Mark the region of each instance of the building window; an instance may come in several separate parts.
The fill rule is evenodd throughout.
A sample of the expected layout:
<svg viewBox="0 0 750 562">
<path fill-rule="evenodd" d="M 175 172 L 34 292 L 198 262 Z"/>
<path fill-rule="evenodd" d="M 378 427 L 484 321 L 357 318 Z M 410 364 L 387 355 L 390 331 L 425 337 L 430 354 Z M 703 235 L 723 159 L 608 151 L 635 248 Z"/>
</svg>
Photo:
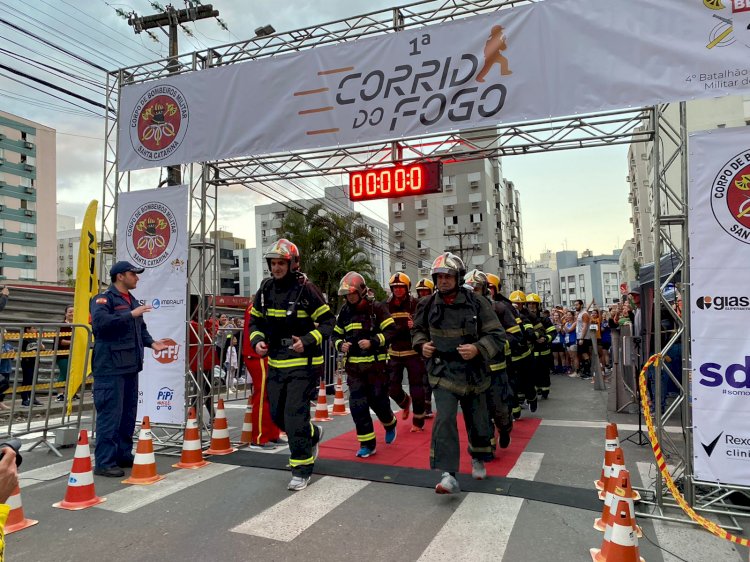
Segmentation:
<svg viewBox="0 0 750 562">
<path fill-rule="evenodd" d="M 481 223 L 482 221 L 482 214 L 480 213 L 472 213 L 470 216 L 470 221 L 473 223 Z"/>
</svg>

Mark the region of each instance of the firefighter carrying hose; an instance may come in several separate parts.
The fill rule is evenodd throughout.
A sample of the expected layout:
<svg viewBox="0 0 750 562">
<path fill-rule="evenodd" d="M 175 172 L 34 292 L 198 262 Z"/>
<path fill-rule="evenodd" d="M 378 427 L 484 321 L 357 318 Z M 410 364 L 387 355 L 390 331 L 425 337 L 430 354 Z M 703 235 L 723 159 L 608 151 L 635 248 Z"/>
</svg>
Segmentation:
<svg viewBox="0 0 750 562">
<path fill-rule="evenodd" d="M 462 260 L 453 254 L 446 252 L 437 257 L 432 266 L 432 276 L 438 290 L 434 295 L 420 300 L 415 314 L 412 335 L 412 346 L 426 358 L 429 378 L 436 401 L 437 412 L 431 438 L 430 466 L 441 471 L 441 480 L 436 486 L 436 492 L 444 495 L 461 491 L 455 476 L 459 466 L 460 449 L 456 416 L 460 404 L 469 439 L 472 462 L 472 476 L 476 479 L 486 478 L 486 470 L 482 461 L 491 451 L 486 399 L 486 392 L 490 385 L 490 378 L 487 374 L 486 363 L 504 351 L 505 339 L 504 331 L 489 302 L 462 286 L 465 270 Z"/>
<path fill-rule="evenodd" d="M 390 445 L 396 439 L 397 421 L 391 409 L 388 393 L 389 380 L 386 371 L 387 346 L 396 331 L 396 324 L 383 303 L 375 302 L 367 298 L 368 291 L 364 277 L 357 272 L 349 272 L 342 278 L 338 291 L 339 296 L 345 297 L 345 302 L 338 315 L 334 329 L 334 344 L 336 349 L 345 355 L 345 367 L 350 396 L 349 404 L 360 447 L 356 453 L 357 457 L 366 458 L 376 453 L 376 439 L 370 409 L 374 411 L 386 430 L 385 443 Z"/>
<path fill-rule="evenodd" d="M 391 295 L 385 303 L 391 316 L 395 322 L 396 330 L 391 340 L 388 352 L 387 370 L 390 382 L 389 395 L 402 409 L 402 419 L 408 419 L 410 403 L 413 407 L 412 432 L 423 431 L 425 415 L 425 388 L 426 368 L 423 360 L 412 347 L 410 330 L 413 326 L 413 315 L 416 309 L 417 300 L 412 298 L 409 293 L 411 286 L 410 278 L 404 272 L 396 272 L 389 280 Z M 406 370 L 411 396 L 403 391 L 402 385 L 404 369 Z"/>
</svg>

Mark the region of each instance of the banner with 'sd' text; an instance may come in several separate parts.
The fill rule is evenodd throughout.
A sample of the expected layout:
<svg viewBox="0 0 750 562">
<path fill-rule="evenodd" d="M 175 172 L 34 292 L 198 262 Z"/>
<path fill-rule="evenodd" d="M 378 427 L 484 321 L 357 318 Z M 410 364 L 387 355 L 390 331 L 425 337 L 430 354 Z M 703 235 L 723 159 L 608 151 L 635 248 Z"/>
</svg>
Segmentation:
<svg viewBox="0 0 750 562">
<path fill-rule="evenodd" d="M 750 16 L 742 7 L 745 0 L 710 2 L 678 0 L 547 0 L 510 9 L 299 52 L 203 70 L 122 87 L 120 96 L 118 166 L 123 171 L 175 164 L 380 141 L 547 118 L 750 92 L 750 32 L 732 23 Z"/>
<path fill-rule="evenodd" d="M 145 269 L 133 293 L 142 304 L 149 304 L 154 308 L 143 317 L 154 340 L 167 339 L 168 348 L 160 352 L 153 352 L 146 347 L 144 368 L 139 377 L 138 420 L 147 414 L 152 422 L 161 423 L 180 424 L 184 422 L 184 394 L 186 359 L 186 295 L 189 242 L 188 229 L 188 189 L 185 185 L 164 188 L 122 193 L 118 197 L 117 220 L 117 260 L 126 260 Z"/>
<path fill-rule="evenodd" d="M 750 485 L 750 338 L 746 327 L 750 312 L 750 162 L 750 127 L 695 132 L 689 136 L 689 264 L 690 268 L 692 359 L 691 401 L 694 431 L 693 441 L 694 471 L 696 479 L 724 484 Z"/>
</svg>

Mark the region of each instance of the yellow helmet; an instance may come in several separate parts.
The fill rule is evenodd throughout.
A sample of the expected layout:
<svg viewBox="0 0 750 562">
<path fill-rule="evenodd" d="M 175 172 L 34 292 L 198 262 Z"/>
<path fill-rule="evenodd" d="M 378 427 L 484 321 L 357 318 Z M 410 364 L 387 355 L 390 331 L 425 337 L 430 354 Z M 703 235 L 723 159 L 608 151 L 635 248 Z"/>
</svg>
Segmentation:
<svg viewBox="0 0 750 562">
<path fill-rule="evenodd" d="M 405 273 L 401 272 L 397 272 L 391 276 L 389 280 L 389 285 L 392 289 L 395 286 L 402 286 L 406 287 L 407 292 L 410 291 L 411 285 L 411 281 L 409 277 Z"/>
<path fill-rule="evenodd" d="M 419 280 L 416 286 L 416 290 L 419 294 L 419 291 L 429 291 L 431 294 L 434 290 L 434 285 L 433 281 L 427 278 L 423 278 Z"/>
<path fill-rule="evenodd" d="M 498 293 L 500 290 L 501 282 L 499 276 L 496 275 L 491 273 L 487 273 L 486 275 L 489 285 L 495 288 L 495 292 Z"/>
<path fill-rule="evenodd" d="M 532 303 L 532 302 L 540 304 L 542 303 L 542 301 L 539 295 L 535 293 L 531 293 L 527 295 L 526 300 L 528 303 Z"/>
<path fill-rule="evenodd" d="M 511 292 L 509 299 L 511 302 L 516 303 L 525 303 L 526 301 L 526 296 L 524 292 L 519 290 L 518 290 Z"/>
</svg>

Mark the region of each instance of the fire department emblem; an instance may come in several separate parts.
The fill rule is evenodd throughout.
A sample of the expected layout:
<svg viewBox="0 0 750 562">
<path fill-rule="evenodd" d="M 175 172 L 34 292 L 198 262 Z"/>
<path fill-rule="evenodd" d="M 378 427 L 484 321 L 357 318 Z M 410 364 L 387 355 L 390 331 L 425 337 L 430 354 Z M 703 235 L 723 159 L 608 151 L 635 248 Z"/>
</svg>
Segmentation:
<svg viewBox="0 0 750 562">
<path fill-rule="evenodd" d="M 140 156 L 151 161 L 163 160 L 175 152 L 181 145 L 187 131 L 189 118 L 188 106 L 184 95 L 176 88 L 166 85 L 160 85 L 150 89 L 141 97 L 135 107 L 130 120 L 130 136 L 133 147 Z"/>
<path fill-rule="evenodd" d="M 128 252 L 134 263 L 146 268 L 155 267 L 167 261 L 172 253 L 176 244 L 178 232 L 175 217 L 171 209 L 162 203 L 156 202 L 149 202 L 138 207 L 128 222 L 126 243 Z"/>
<path fill-rule="evenodd" d="M 714 179 L 711 194 L 711 203 L 713 214 L 723 230 L 740 242 L 750 244 L 750 151 L 744 151 L 727 162 Z"/>
</svg>

